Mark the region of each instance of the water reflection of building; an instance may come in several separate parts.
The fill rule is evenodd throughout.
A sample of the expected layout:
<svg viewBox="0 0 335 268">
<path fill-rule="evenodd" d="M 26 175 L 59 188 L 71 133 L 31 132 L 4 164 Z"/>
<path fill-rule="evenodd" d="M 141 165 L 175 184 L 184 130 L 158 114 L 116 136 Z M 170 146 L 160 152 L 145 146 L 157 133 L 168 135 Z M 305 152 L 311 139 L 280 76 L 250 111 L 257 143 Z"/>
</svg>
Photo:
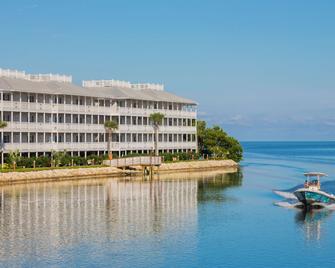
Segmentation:
<svg viewBox="0 0 335 268">
<path fill-rule="evenodd" d="M 185 233 L 194 233 L 197 223 L 197 180 L 148 181 L 100 180 L 95 182 L 86 181 L 79 183 L 47 183 L 0 188 L 0 262 L 5 263 L 9 258 L 27 256 L 27 250 L 35 254 L 48 256 L 61 254 L 57 251 L 80 242 L 88 243 L 127 240 L 156 233 L 161 235 L 180 232 Z"/>
<path fill-rule="evenodd" d="M 0 188 L 0 262 L 4 264 L 14 258 L 19 266 L 24 264 L 25 258 L 29 254 L 37 255 L 42 259 L 59 258 L 65 248 L 70 248 L 80 243 L 93 243 L 98 247 L 107 247 L 116 246 L 110 241 L 121 241 L 149 237 L 153 235 L 182 237 L 187 240 L 188 245 L 195 244 L 194 237 L 198 222 L 198 209 L 199 193 L 210 189 L 201 187 L 211 178 L 215 178 L 214 186 L 220 189 L 228 187 L 226 176 L 221 177 L 216 173 L 204 175 L 200 173 L 195 176 L 188 175 L 179 179 L 166 179 L 150 181 L 105 179 L 77 182 L 44 183 L 27 185 L 20 185 Z"/>
<path fill-rule="evenodd" d="M 124 229 L 130 226 L 134 231 L 144 233 L 159 232 L 165 229 L 173 228 L 177 231 L 180 226 L 191 224 L 190 228 L 196 223 L 197 215 L 197 180 L 149 181 L 137 181 L 133 182 L 110 180 L 107 185 L 107 204 L 112 210 L 117 224 L 118 232 L 124 233 L 129 231 Z"/>
<path fill-rule="evenodd" d="M 328 218 L 332 213 L 332 211 L 326 210 L 313 210 L 309 211 L 301 210 L 296 215 L 296 220 L 297 224 L 301 227 L 305 234 L 307 240 L 320 240 L 320 239 L 322 235 L 322 222 Z"/>
</svg>

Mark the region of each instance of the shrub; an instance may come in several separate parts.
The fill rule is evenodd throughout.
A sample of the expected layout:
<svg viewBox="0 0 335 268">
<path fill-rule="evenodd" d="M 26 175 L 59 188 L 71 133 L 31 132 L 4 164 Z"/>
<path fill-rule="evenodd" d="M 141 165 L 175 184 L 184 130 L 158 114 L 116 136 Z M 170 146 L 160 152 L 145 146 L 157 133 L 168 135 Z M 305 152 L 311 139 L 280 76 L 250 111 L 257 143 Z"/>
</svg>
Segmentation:
<svg viewBox="0 0 335 268">
<path fill-rule="evenodd" d="M 36 167 L 50 167 L 51 163 L 51 161 L 49 157 L 45 156 L 39 156 L 41 157 L 37 157 L 36 160 Z"/>
<path fill-rule="evenodd" d="M 76 156 L 72 158 L 73 160 L 74 165 L 79 166 L 88 164 L 87 163 L 87 161 L 84 157 Z"/>
<path fill-rule="evenodd" d="M 33 163 L 35 159 L 36 158 L 21 157 L 17 163 L 17 167 L 29 168 L 33 168 Z"/>
</svg>

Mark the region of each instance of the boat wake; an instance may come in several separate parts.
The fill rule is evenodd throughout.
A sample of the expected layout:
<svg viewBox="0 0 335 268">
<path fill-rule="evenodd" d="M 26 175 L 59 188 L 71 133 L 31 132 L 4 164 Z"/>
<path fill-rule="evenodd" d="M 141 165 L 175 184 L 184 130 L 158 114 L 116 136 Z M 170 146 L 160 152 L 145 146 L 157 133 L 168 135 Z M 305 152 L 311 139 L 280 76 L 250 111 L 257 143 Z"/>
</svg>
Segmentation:
<svg viewBox="0 0 335 268">
<path fill-rule="evenodd" d="M 280 191 L 274 190 L 273 192 L 279 196 L 280 196 L 286 199 L 293 200 L 297 200 L 296 196 L 291 192 Z"/>
<path fill-rule="evenodd" d="M 281 207 L 292 209 L 302 209 L 304 208 L 304 204 L 298 200 L 296 196 L 293 193 L 298 189 L 302 188 L 304 186 L 302 185 L 298 185 L 294 187 L 289 189 L 283 190 L 273 190 L 273 193 L 280 197 L 284 198 L 284 200 L 277 202 L 274 203 L 274 205 Z M 333 203 L 329 204 L 321 203 L 314 203 L 314 207 L 318 209 L 325 209 L 334 211 L 335 209 L 335 204 Z M 323 183 L 323 187 L 326 191 L 331 193 L 335 193 L 335 181 L 328 181 Z"/>
</svg>

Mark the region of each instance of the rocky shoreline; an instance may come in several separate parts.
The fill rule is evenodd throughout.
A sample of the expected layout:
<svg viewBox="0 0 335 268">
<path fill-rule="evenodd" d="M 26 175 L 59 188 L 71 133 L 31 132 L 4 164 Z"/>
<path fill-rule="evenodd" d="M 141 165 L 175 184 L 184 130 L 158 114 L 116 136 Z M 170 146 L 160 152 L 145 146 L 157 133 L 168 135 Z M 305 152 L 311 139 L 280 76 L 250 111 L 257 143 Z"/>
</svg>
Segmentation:
<svg viewBox="0 0 335 268">
<path fill-rule="evenodd" d="M 95 177 L 120 177 L 129 175 L 142 176 L 142 171 L 140 166 L 132 170 L 124 170 L 112 167 L 98 167 L 96 168 L 61 169 L 48 170 L 40 171 L 18 172 L 0 173 L 0 185 L 39 182 L 56 181 L 77 180 Z M 237 171 L 239 165 L 232 160 L 210 160 L 208 161 L 194 161 L 170 163 L 164 163 L 158 168 L 153 169 L 155 172 L 164 173 L 173 173 L 212 170 L 217 169 L 224 170 L 228 172 L 232 172 Z"/>
</svg>

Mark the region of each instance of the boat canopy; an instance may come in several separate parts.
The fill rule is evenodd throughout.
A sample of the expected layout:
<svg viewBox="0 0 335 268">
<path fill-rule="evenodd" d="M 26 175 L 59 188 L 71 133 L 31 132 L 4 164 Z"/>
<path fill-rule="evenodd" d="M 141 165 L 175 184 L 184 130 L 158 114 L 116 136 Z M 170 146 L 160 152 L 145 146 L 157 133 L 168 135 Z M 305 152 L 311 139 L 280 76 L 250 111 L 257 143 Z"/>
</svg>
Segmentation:
<svg viewBox="0 0 335 268">
<path fill-rule="evenodd" d="M 317 172 L 307 172 L 309 173 L 305 173 L 303 174 L 307 177 L 320 177 L 329 176 L 325 173 Z"/>
</svg>

